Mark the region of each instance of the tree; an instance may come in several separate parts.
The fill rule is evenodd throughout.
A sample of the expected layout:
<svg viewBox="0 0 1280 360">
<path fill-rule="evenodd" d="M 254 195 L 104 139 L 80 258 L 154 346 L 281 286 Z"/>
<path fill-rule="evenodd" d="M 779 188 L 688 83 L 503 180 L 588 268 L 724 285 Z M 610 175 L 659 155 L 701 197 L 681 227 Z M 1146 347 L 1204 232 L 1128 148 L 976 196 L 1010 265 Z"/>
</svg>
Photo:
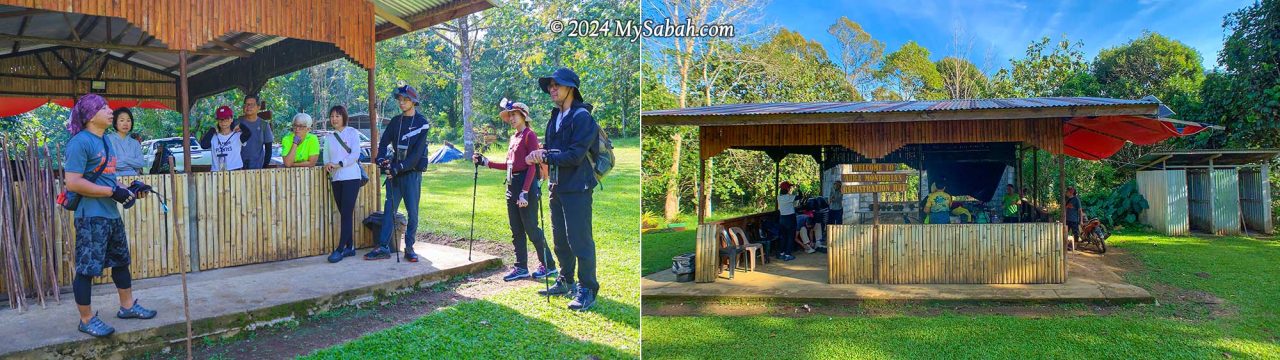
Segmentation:
<svg viewBox="0 0 1280 360">
<path fill-rule="evenodd" d="M 967 60 L 955 57 L 947 57 L 937 62 L 936 67 L 940 77 L 942 90 L 945 97 L 951 99 L 969 99 L 979 97 L 986 92 L 988 81 L 985 75 L 973 64 Z"/>
<path fill-rule="evenodd" d="M 931 100 L 944 98 L 942 78 L 933 62 L 929 59 L 930 51 L 913 41 L 909 41 L 897 50 L 885 56 L 883 65 L 877 73 L 877 77 L 888 84 L 890 88 L 897 91 L 898 97 L 904 100 Z"/>
<path fill-rule="evenodd" d="M 837 22 L 828 28 L 828 33 L 835 36 L 840 45 L 839 53 L 841 69 L 850 85 L 859 93 L 854 98 L 864 99 L 863 93 L 872 93 L 868 88 L 875 79 L 875 70 L 883 59 L 884 43 L 878 40 L 873 39 L 870 34 L 863 30 L 860 24 L 842 16 Z"/>
<path fill-rule="evenodd" d="M 1100 50 L 1092 65 L 1094 76 L 1101 86 L 1101 95 L 1116 98 L 1139 98 L 1146 95 L 1154 95 L 1163 100 L 1177 96 L 1195 93 L 1204 77 L 1202 58 L 1196 50 L 1182 43 L 1153 32 L 1144 32 L 1143 36 L 1119 46 Z"/>
<path fill-rule="evenodd" d="M 1063 84 L 1080 72 L 1089 70 L 1082 51 L 1083 42 L 1071 42 L 1065 38 L 1052 44 L 1048 36 L 1033 42 L 1027 47 L 1025 59 L 1011 59 L 1012 70 L 1002 69 L 998 71 L 993 82 L 994 95 L 1000 97 L 1022 97 L 1059 96 Z M 1050 50 L 1050 44 L 1057 45 Z"/>
<path fill-rule="evenodd" d="M 1280 123 L 1275 119 L 1280 119 L 1280 46 L 1275 42 L 1280 36 L 1280 1 L 1264 0 L 1249 5 L 1226 16 L 1223 25 L 1228 34 L 1218 55 L 1219 62 L 1225 69 L 1226 75 L 1214 81 L 1212 90 L 1233 92 L 1208 94 L 1209 86 L 1205 86 L 1202 95 L 1206 97 L 1205 108 L 1209 112 L 1206 117 L 1227 127 L 1225 143 L 1230 146 L 1271 148 L 1280 146 Z"/>
</svg>

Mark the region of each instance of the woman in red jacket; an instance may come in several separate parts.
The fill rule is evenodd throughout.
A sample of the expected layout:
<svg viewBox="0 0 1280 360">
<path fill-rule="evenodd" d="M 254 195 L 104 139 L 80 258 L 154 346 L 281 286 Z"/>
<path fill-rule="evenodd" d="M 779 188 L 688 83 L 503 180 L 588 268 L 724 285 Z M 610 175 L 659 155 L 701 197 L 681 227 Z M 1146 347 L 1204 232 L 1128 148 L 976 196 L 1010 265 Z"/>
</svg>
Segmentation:
<svg viewBox="0 0 1280 360">
<path fill-rule="evenodd" d="M 508 214 L 516 257 L 514 269 L 504 277 L 504 281 L 512 281 L 525 278 L 540 278 L 557 275 L 558 271 L 550 250 L 547 246 L 543 230 L 538 225 L 540 189 L 537 178 L 539 173 L 537 166 L 527 164 L 524 160 L 529 153 L 540 148 L 537 135 L 529 127 L 529 109 L 527 105 L 503 99 L 500 105 L 503 109 L 499 116 L 515 130 L 509 142 L 509 149 L 504 162 L 490 161 L 480 154 L 473 155 L 474 163 L 494 169 L 507 171 L 506 181 L 508 185 L 506 194 Z M 528 270 L 527 244 L 526 239 L 533 242 L 538 259 L 542 265 L 531 274 Z"/>
</svg>

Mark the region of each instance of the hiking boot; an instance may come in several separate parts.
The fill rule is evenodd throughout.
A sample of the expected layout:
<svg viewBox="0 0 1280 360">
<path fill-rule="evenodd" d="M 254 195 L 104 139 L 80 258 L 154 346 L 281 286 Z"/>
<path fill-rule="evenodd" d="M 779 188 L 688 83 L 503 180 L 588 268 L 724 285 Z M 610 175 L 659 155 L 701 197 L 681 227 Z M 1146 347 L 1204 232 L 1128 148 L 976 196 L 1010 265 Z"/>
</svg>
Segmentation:
<svg viewBox="0 0 1280 360">
<path fill-rule="evenodd" d="M 410 262 L 415 263 L 419 261 L 419 256 L 411 249 L 406 249 L 404 253 L 404 257 L 406 261 Z"/>
<path fill-rule="evenodd" d="M 334 250 L 327 258 L 328 263 L 336 263 L 342 260 L 345 256 L 344 257 L 345 250 L 340 248 Z"/>
<path fill-rule="evenodd" d="M 521 279 L 530 278 L 531 276 L 527 269 L 523 268 L 514 268 L 510 273 L 503 277 L 503 280 L 507 282 L 513 281 Z"/>
<path fill-rule="evenodd" d="M 356 255 L 356 251 L 352 248 L 349 247 L 343 250 L 342 251 L 342 255 L 344 258 L 347 257 L 351 257 Z"/>
<path fill-rule="evenodd" d="M 565 282 L 563 277 L 559 277 L 554 284 L 548 289 L 538 290 L 538 294 L 544 296 L 564 295 L 571 296 L 576 292 L 576 285 L 571 282 Z"/>
<path fill-rule="evenodd" d="M 139 305 L 137 299 L 135 299 L 131 307 L 127 309 L 122 307 L 117 313 L 117 317 L 123 319 L 135 318 L 140 319 L 150 319 L 156 317 L 156 311 L 145 308 Z"/>
<path fill-rule="evenodd" d="M 379 247 L 375 249 L 364 255 L 364 260 L 378 260 L 389 259 L 391 255 L 388 249 L 383 247 Z"/>
<path fill-rule="evenodd" d="M 584 287 L 578 287 L 577 295 L 574 298 L 568 305 L 568 309 L 578 311 L 586 311 L 590 309 L 594 303 L 596 299 L 595 291 Z"/>
<path fill-rule="evenodd" d="M 95 337 L 103 337 L 111 335 L 115 330 L 114 328 L 106 324 L 100 320 L 97 313 L 95 311 L 95 315 L 90 319 L 88 323 L 79 323 L 78 327 L 79 331 Z"/>
<path fill-rule="evenodd" d="M 536 271 L 532 273 L 532 277 L 536 279 L 541 279 L 550 276 L 554 276 L 558 275 L 558 269 L 552 269 L 548 270 L 545 266 L 540 266 Z"/>
<path fill-rule="evenodd" d="M 791 261 L 796 259 L 796 257 L 792 255 L 788 254 L 784 254 L 780 256 L 779 255 L 779 259 L 785 261 Z"/>
</svg>

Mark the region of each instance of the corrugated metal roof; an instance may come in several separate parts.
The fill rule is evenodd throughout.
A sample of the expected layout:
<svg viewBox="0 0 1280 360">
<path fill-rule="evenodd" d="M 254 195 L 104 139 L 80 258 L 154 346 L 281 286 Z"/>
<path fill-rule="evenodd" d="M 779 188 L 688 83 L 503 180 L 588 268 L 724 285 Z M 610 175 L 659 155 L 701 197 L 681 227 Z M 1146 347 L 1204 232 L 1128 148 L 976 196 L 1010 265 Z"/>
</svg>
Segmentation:
<svg viewBox="0 0 1280 360">
<path fill-rule="evenodd" d="M 648 111 L 642 112 L 642 116 L 702 116 L 792 114 L 906 112 L 951 111 L 993 109 L 1038 108 L 1148 104 L 1161 104 L 1158 100 L 1149 97 L 1144 99 L 1134 100 L 1091 97 L 1035 97 L 1031 98 L 935 100 L 925 101 L 880 101 L 858 102 L 837 102 L 730 104 L 691 108 Z"/>
<path fill-rule="evenodd" d="M 380 7 L 393 15 L 402 19 L 405 19 L 420 15 L 425 12 L 430 11 L 441 6 L 447 4 L 452 0 L 374 0 L 373 2 L 376 6 Z M 380 17 L 376 17 L 375 22 L 378 26 L 388 22 Z"/>
</svg>

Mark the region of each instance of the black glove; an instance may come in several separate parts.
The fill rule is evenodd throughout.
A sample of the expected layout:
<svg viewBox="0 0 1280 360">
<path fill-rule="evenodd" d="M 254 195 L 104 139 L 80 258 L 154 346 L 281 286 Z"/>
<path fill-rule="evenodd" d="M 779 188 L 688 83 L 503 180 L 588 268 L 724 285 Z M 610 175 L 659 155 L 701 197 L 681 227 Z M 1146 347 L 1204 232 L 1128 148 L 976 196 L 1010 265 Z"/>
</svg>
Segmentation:
<svg viewBox="0 0 1280 360">
<path fill-rule="evenodd" d="M 125 188 L 115 187 L 112 193 L 111 198 L 119 203 L 123 204 L 126 209 L 132 207 L 135 201 L 134 193 L 129 190 Z"/>
<path fill-rule="evenodd" d="M 476 153 L 473 157 L 474 163 L 477 165 L 487 166 L 488 164 L 488 159 L 484 156 L 481 154 Z"/>
<path fill-rule="evenodd" d="M 149 192 L 153 189 L 151 186 L 144 183 L 139 180 L 134 180 L 128 188 L 133 194 L 139 194 Z"/>
</svg>

